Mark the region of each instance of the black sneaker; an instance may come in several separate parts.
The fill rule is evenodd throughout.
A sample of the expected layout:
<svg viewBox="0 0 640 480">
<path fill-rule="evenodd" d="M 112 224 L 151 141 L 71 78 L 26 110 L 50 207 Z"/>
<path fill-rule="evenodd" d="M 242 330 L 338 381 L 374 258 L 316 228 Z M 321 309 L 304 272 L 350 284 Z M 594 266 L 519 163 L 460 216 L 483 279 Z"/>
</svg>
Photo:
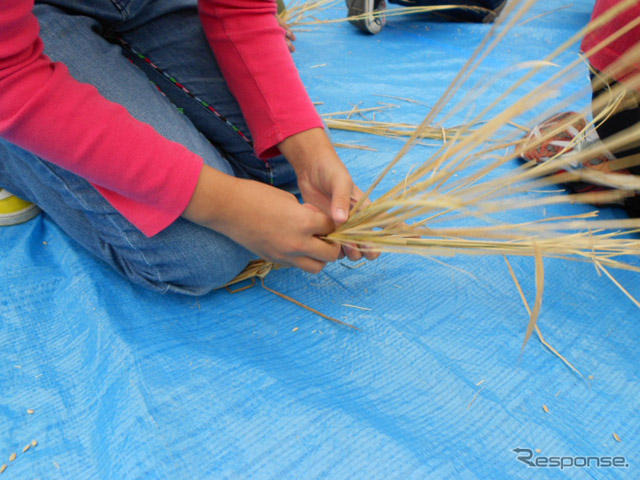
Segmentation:
<svg viewBox="0 0 640 480">
<path fill-rule="evenodd" d="M 482 18 L 482 23 L 492 23 L 500 14 L 506 5 L 507 1 L 508 0 L 505 0 L 500 3 L 499 3 L 494 7 L 493 7 L 492 11 Z"/>
<path fill-rule="evenodd" d="M 507 0 L 415 0 L 389 0 L 390 3 L 411 7 L 418 6 L 454 5 L 480 7 L 487 10 L 480 11 L 476 11 L 463 8 L 448 10 L 439 12 L 435 14 L 449 21 L 460 22 L 492 23 L 500 14 L 506 5 Z"/>
<path fill-rule="evenodd" d="M 366 33 L 375 34 L 380 32 L 386 21 L 384 14 L 373 14 L 377 12 L 383 12 L 386 8 L 386 0 L 346 0 L 346 4 L 348 9 L 348 17 L 365 16 L 355 20 L 350 20 L 350 23 Z"/>
</svg>

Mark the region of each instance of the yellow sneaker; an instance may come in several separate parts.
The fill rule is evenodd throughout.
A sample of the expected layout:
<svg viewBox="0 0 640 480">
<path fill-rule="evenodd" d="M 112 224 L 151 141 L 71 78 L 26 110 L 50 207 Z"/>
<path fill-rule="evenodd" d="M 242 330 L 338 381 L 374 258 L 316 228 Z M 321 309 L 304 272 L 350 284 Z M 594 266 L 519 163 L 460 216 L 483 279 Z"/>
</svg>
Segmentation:
<svg viewBox="0 0 640 480">
<path fill-rule="evenodd" d="M 33 218 L 39 214 L 40 210 L 36 205 L 27 201 L 20 199 L 4 189 L 0 188 L 0 226 L 6 226 L 13 225 L 25 222 Z"/>
</svg>

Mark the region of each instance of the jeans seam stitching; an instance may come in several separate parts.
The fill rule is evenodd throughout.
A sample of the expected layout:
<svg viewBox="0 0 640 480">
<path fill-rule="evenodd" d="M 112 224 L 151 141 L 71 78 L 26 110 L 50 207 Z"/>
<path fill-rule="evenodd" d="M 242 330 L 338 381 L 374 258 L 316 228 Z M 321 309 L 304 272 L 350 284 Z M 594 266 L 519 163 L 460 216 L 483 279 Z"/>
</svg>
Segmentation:
<svg viewBox="0 0 640 480">
<path fill-rule="evenodd" d="M 169 286 L 167 282 L 163 282 L 160 278 L 159 272 L 156 267 L 152 266 L 141 249 L 137 247 L 130 241 L 129 237 L 108 215 L 107 217 L 108 222 L 119 232 L 122 237 L 126 239 L 127 244 L 136 252 L 140 255 L 148 267 L 153 270 L 155 280 L 157 284 L 165 284 L 160 293 L 165 293 L 169 290 Z M 72 197 L 79 203 L 82 208 L 89 210 L 88 205 L 83 201 L 81 197 L 75 194 L 64 179 L 57 174 L 46 161 L 35 155 L 34 155 L 43 165 L 51 175 L 57 179 L 68 193 Z M 112 205 L 111 207 L 120 215 L 122 215 Z M 108 203 L 106 199 L 96 190 L 97 193 Z M 87 181 L 91 186 L 91 187 L 95 189 L 91 183 Z"/>
<path fill-rule="evenodd" d="M 194 94 L 180 82 L 177 81 L 174 76 L 159 67 L 147 56 L 130 45 L 122 38 L 118 37 L 117 40 L 121 45 L 123 47 L 131 51 L 136 56 L 144 61 L 152 68 L 159 73 L 171 83 L 197 102 L 205 110 L 223 122 L 242 138 L 246 142 L 253 148 L 253 143 L 245 134 L 214 107 Z"/>
<path fill-rule="evenodd" d="M 111 0 L 112 3 L 119 12 L 122 18 L 122 21 L 125 21 L 128 17 L 129 13 L 126 7 L 118 0 Z"/>
</svg>

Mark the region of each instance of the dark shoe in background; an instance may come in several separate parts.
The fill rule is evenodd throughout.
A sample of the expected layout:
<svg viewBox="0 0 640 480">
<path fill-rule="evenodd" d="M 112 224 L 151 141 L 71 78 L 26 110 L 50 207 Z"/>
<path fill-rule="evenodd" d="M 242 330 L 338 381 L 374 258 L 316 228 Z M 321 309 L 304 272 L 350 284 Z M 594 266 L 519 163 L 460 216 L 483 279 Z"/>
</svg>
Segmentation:
<svg viewBox="0 0 640 480">
<path fill-rule="evenodd" d="M 364 32 L 371 34 L 375 34 L 379 33 L 384 25 L 386 20 L 383 13 L 386 8 L 386 0 L 346 0 L 346 4 L 348 9 L 348 16 L 351 17 L 365 15 L 364 19 L 350 20 L 350 23 Z"/>
<path fill-rule="evenodd" d="M 438 16 L 442 17 L 449 21 L 483 23 L 492 23 L 500 14 L 506 5 L 508 0 L 411 0 L 389 0 L 390 3 L 411 7 L 420 6 L 459 5 L 474 7 L 480 7 L 486 10 L 476 11 L 463 8 L 438 12 Z"/>
</svg>

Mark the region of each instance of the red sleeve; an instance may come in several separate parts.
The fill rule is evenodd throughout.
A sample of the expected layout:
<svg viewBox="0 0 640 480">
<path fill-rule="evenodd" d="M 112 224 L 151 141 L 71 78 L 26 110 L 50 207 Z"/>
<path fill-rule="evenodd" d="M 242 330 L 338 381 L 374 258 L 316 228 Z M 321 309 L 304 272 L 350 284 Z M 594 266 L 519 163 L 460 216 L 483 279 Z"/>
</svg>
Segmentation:
<svg viewBox="0 0 640 480">
<path fill-rule="evenodd" d="M 269 158 L 279 153 L 276 145 L 291 135 L 323 125 L 303 85 L 286 44 L 283 31 L 276 19 L 276 4 L 274 0 L 199 0 L 200 15 L 206 35 L 229 87 L 239 103 L 252 134 L 256 152 L 262 158 Z"/>
<path fill-rule="evenodd" d="M 590 63 L 601 72 L 618 59 L 640 41 L 640 26 L 637 26 L 619 38 L 612 42 L 590 58 Z M 595 30 L 586 36 L 582 44 L 582 50 L 585 52 L 597 46 L 598 44 L 633 20 L 640 16 L 640 3 L 637 3 L 618 15 L 606 24 Z M 620 0 L 597 0 L 593 12 L 592 19 L 595 19 L 614 6 L 620 3 Z M 621 73 L 616 80 L 622 80 L 631 76 L 640 74 L 640 66 L 636 65 L 630 65 L 629 68 Z"/>
<path fill-rule="evenodd" d="M 110 203 L 143 232 L 150 236 L 164 229 L 182 213 L 191 199 L 202 167 L 202 159 L 179 144 L 166 139 L 150 126 L 135 119 L 121 106 L 105 99 L 94 87 L 74 80 L 64 65 L 52 62 L 44 53 L 37 20 L 32 13 L 34 0 L 2 0 L 0 4 L 0 136 L 17 145 L 90 181 Z"/>
</svg>

